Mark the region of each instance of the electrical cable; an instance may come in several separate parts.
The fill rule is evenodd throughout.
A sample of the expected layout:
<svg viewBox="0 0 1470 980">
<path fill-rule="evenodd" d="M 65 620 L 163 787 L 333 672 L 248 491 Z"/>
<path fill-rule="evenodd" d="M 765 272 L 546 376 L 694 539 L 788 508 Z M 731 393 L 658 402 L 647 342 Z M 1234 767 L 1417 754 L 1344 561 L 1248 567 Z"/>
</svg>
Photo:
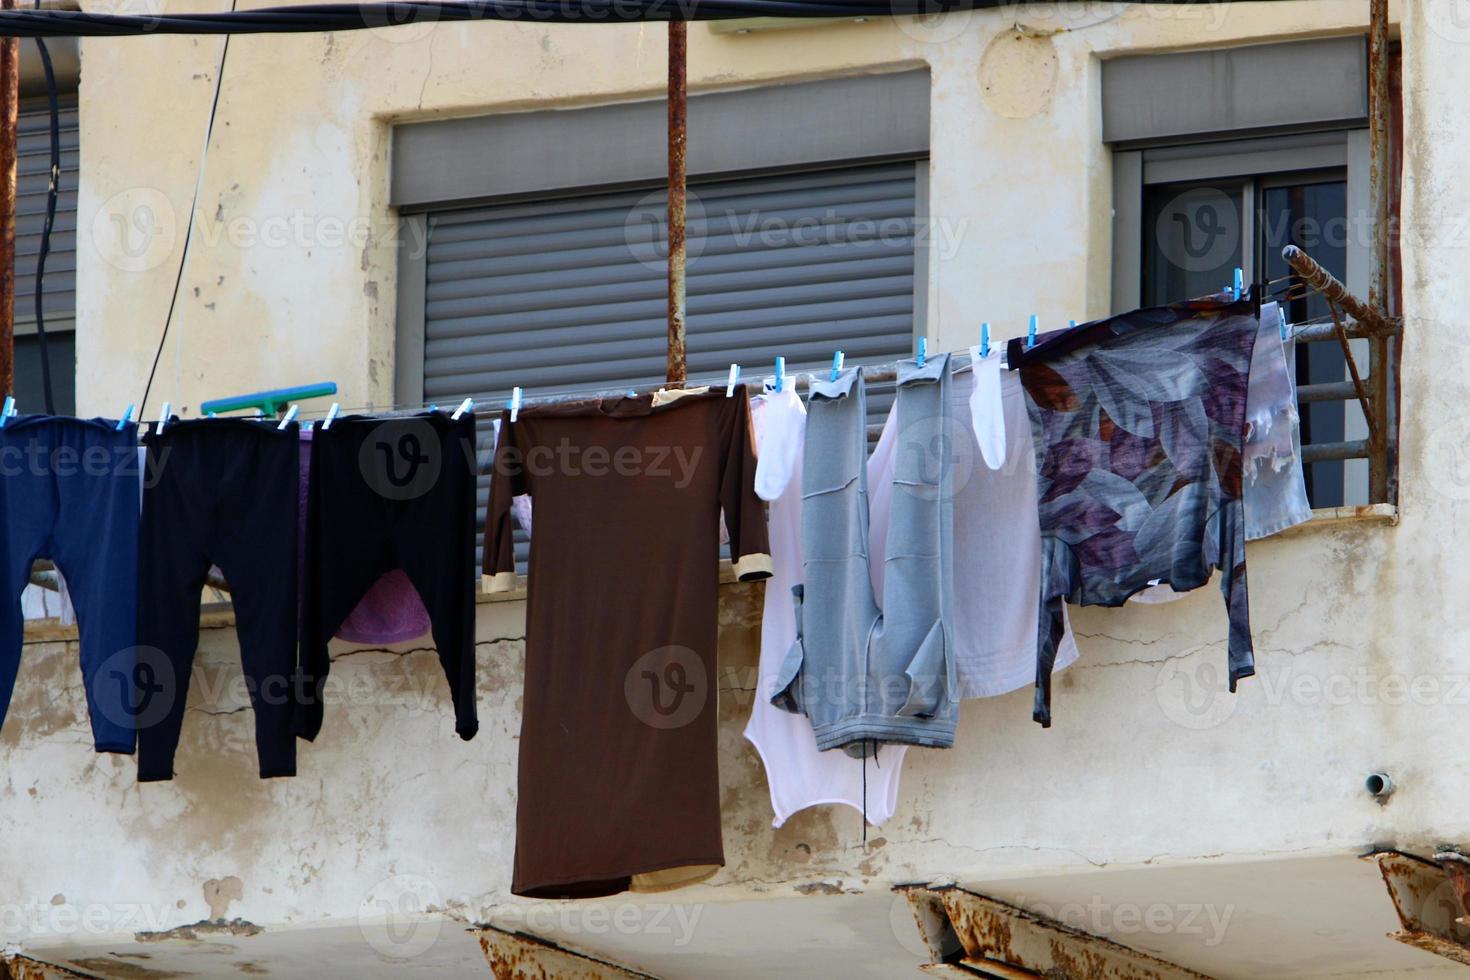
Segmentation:
<svg viewBox="0 0 1470 980">
<path fill-rule="evenodd" d="M 61 9 L 0 11 L 0 36 L 149 36 L 164 34 L 292 33 L 373 29 L 423 22 L 451 22 L 497 20 L 537 23 L 582 23 L 692 21 L 761 17 L 841 18 L 846 19 L 894 16 L 927 16 L 951 12 L 1012 6 L 1016 0 L 464 0 L 455 3 L 436 0 L 391 0 L 385 3 L 310 4 L 254 9 L 224 13 L 176 13 L 160 15 L 130 15 Z M 1198 0 L 1139 0 L 1150 5 L 1185 5 Z"/>
<path fill-rule="evenodd" d="M 50 163 L 47 202 L 38 252 L 34 283 L 34 305 L 42 378 L 44 405 L 47 415 L 55 415 L 55 408 L 48 337 L 46 331 L 44 305 L 44 286 L 46 262 L 50 251 L 59 193 L 61 161 L 59 113 L 59 100 L 53 64 L 44 40 L 38 37 L 36 41 L 45 75 L 49 108 Z M 40 0 L 36 0 L 36 8 L 40 8 Z"/>
<path fill-rule="evenodd" d="M 196 184 L 187 219 L 182 252 L 163 329 L 139 406 L 139 417 L 143 415 L 160 360 L 167 341 L 178 301 L 188 261 L 199 203 L 202 196 L 207 157 L 218 110 L 223 78 L 229 47 L 230 35 L 226 35 L 222 44 L 216 72 L 215 85 L 196 180 Z M 231 14 L 235 11 L 236 0 L 231 0 Z"/>
</svg>

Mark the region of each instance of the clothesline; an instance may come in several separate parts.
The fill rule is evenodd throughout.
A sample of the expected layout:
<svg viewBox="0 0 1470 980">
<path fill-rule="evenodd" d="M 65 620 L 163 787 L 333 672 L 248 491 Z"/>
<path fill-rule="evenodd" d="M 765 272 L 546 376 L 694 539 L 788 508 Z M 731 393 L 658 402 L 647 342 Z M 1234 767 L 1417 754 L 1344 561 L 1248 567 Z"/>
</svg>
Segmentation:
<svg viewBox="0 0 1470 980">
<path fill-rule="evenodd" d="M 622 388 L 596 387 L 568 388 L 527 394 L 521 399 L 524 407 L 616 398 L 632 393 L 644 395 L 668 388 L 668 381 L 634 383 Z M 1301 342 L 1334 340 L 1330 318 L 1287 325 L 1288 338 Z M 407 415 L 425 411 L 430 405 L 404 402 L 390 405 L 372 404 L 339 407 L 339 414 Z M 865 381 L 870 385 L 887 386 L 896 382 L 898 361 L 884 361 L 874 364 L 862 364 Z M 505 391 L 468 395 L 482 416 L 497 413 L 504 405 Z M 827 371 L 826 367 L 790 372 L 786 381 L 802 391 L 809 387 L 810 379 Z M 761 393 L 758 381 L 774 378 L 774 372 L 764 369 L 751 376 L 745 376 L 743 364 L 740 383 L 747 384 L 751 396 Z M 713 389 L 725 386 L 728 376 L 713 376 L 685 382 L 687 388 L 709 387 Z M 322 421 L 330 414 L 328 409 L 316 408 L 299 412 L 298 418 L 303 421 Z M 950 353 L 951 359 L 968 359 L 972 353 L 967 347 Z M 1320 337 L 1308 328 L 1327 327 Z M 437 405 L 438 409 L 453 411 L 451 405 Z M 1007 366 L 1002 353 L 1002 366 Z"/>
</svg>

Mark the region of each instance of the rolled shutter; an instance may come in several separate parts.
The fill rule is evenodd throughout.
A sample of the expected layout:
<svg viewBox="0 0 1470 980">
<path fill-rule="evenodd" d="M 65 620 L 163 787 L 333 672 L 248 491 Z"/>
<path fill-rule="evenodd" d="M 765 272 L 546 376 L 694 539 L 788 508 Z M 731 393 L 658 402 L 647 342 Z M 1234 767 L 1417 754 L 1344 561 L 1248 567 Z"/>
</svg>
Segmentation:
<svg viewBox="0 0 1470 980">
<path fill-rule="evenodd" d="M 50 175 L 50 114 L 45 99 L 26 101 L 19 116 L 16 241 L 16 318 L 19 323 L 34 323 L 35 274 L 46 209 Z M 75 313 L 75 258 L 79 135 L 76 96 L 67 96 L 60 101 L 61 168 L 57 209 L 47 264 L 43 306 L 50 328 L 72 330 Z"/>
<path fill-rule="evenodd" d="M 662 191 L 607 194 L 442 212 L 429 218 L 425 321 L 424 398 L 445 407 L 471 395 L 492 414 L 517 384 L 528 394 L 620 388 L 660 381 L 666 366 L 666 293 Z M 772 373 L 774 355 L 786 356 L 788 373 L 828 368 L 834 349 L 844 349 L 848 364 L 888 362 L 911 351 L 914 333 L 915 164 L 905 162 L 702 183 L 691 186 L 688 210 L 688 360 L 690 381 L 724 379 L 731 361 L 741 363 L 746 380 Z M 871 420 L 882 421 L 892 397 L 883 389 L 869 389 Z"/>
</svg>

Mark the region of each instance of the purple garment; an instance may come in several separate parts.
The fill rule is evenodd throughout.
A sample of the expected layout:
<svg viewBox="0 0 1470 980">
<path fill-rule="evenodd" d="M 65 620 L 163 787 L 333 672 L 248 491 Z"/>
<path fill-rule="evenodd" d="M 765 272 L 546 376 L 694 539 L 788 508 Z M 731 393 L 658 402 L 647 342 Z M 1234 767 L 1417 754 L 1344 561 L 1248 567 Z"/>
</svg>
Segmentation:
<svg viewBox="0 0 1470 980">
<path fill-rule="evenodd" d="M 355 643 L 392 644 L 411 640 L 429 633 L 431 626 L 430 619 L 420 597 L 405 572 L 395 568 L 381 577 L 361 600 L 335 634 L 336 638 Z M 303 428 L 300 433 L 300 532 L 298 542 L 298 566 L 305 565 L 305 536 L 311 449 L 313 430 Z M 306 581 L 303 574 L 298 581 Z"/>
</svg>

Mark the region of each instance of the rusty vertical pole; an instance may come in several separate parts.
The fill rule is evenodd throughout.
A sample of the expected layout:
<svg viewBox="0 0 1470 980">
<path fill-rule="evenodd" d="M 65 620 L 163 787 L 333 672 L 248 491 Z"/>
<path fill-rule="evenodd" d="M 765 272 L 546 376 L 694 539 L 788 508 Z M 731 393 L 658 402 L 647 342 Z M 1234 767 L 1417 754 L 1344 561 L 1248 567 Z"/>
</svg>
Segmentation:
<svg viewBox="0 0 1470 980">
<path fill-rule="evenodd" d="M 1392 163 L 1390 150 L 1391 124 L 1389 86 L 1389 27 L 1388 0 L 1370 0 L 1370 24 L 1368 57 L 1371 160 L 1370 165 L 1370 194 L 1372 214 L 1371 272 L 1369 306 L 1386 313 L 1390 297 L 1390 243 L 1392 213 L 1391 190 Z M 1378 433 L 1370 452 L 1370 502 L 1389 502 L 1389 478 L 1394 439 L 1390 427 L 1389 407 L 1390 347 L 1387 337 L 1370 339 L 1369 382 L 1371 411 L 1370 430 Z"/>
<path fill-rule="evenodd" d="M 0 396 L 14 392 L 15 240 L 17 175 L 20 54 L 18 37 L 0 38 Z M 14 9 L 16 0 L 0 0 L 0 9 Z"/>
<path fill-rule="evenodd" d="M 685 318 L 686 314 L 686 239 L 687 59 L 687 24 L 682 20 L 670 20 L 668 27 L 668 306 L 667 382 L 681 385 L 687 378 Z"/>
</svg>

